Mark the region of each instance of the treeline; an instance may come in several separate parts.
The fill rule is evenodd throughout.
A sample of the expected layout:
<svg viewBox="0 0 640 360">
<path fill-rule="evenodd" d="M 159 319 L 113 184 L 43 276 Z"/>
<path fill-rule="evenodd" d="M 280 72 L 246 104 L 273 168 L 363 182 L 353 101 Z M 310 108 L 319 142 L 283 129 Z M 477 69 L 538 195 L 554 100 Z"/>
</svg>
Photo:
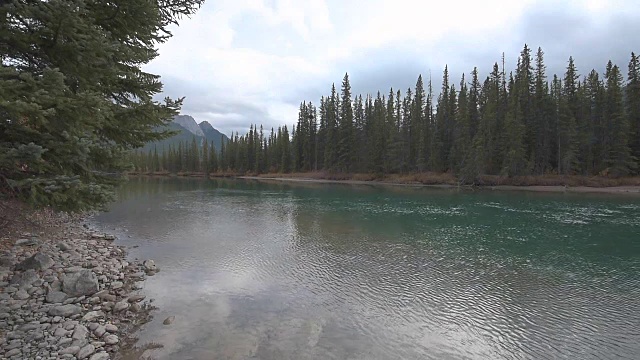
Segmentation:
<svg viewBox="0 0 640 360">
<path fill-rule="evenodd" d="M 201 156 L 190 165 L 181 159 L 178 167 L 170 154 L 163 168 L 170 171 L 200 164 L 200 171 L 215 171 L 252 172 L 256 173 L 321 171 L 347 173 L 369 173 L 452 172 L 463 183 L 473 183 L 481 175 L 498 175 L 505 176 L 554 174 L 569 175 L 598 175 L 620 177 L 638 173 L 637 161 L 640 157 L 640 56 L 631 54 L 626 81 L 619 67 L 609 60 L 603 77 L 594 69 L 585 76 L 580 76 L 573 59 L 569 58 L 565 74 L 548 78 L 542 48 L 534 54 L 526 44 L 519 57 L 515 71 L 506 73 L 503 66 L 495 63 L 490 74 L 482 81 L 475 67 L 468 76 L 463 74 L 458 86 L 452 82 L 446 66 L 436 100 L 431 82 L 425 85 L 420 75 L 415 86 L 404 91 L 390 89 L 389 93 L 352 97 L 348 74 L 344 74 L 340 93 L 333 85 L 329 95 L 321 98 L 318 108 L 311 102 L 301 103 L 297 124 L 290 129 L 284 126 L 265 134 L 262 128 L 251 127 L 247 135 L 232 134 L 230 141 L 219 151 L 199 149 Z M 196 152 L 197 145 L 191 151 Z"/>
</svg>

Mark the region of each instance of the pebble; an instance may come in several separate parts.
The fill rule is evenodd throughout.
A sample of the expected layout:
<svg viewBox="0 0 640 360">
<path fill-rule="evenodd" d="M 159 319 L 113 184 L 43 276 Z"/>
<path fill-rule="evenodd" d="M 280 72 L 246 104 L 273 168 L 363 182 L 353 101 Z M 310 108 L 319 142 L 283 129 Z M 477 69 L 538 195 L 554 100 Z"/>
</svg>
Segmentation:
<svg viewBox="0 0 640 360">
<path fill-rule="evenodd" d="M 106 329 L 104 326 L 100 325 L 92 332 L 96 335 L 96 337 L 100 338 L 105 334 L 106 330 Z"/>
<path fill-rule="evenodd" d="M 115 335 L 112 334 L 110 335 L 105 336 L 104 341 L 106 344 L 110 345 L 114 345 L 118 343 L 119 342 L 119 338 Z"/>
<path fill-rule="evenodd" d="M 122 311 L 126 309 L 130 306 L 128 302 L 124 300 L 119 302 L 114 305 L 113 312 L 118 312 Z"/>
<path fill-rule="evenodd" d="M 25 300 L 29 298 L 30 296 L 28 292 L 24 290 L 19 290 L 14 293 L 13 297 L 18 300 Z"/>
<path fill-rule="evenodd" d="M 133 303 L 141 301 L 145 299 L 145 295 L 140 294 L 136 294 L 134 295 L 133 295 L 128 298 L 128 302 Z"/>
<path fill-rule="evenodd" d="M 100 311 L 90 311 L 84 315 L 82 319 L 85 321 L 93 321 L 100 318 L 104 317 L 104 313 Z"/>
<path fill-rule="evenodd" d="M 15 348 L 17 349 L 13 349 L 5 353 L 5 356 L 8 358 L 12 357 L 16 355 L 18 355 L 22 353 L 21 349 Z"/>
<path fill-rule="evenodd" d="M 109 358 L 109 354 L 105 352 L 100 352 L 90 356 L 92 357 L 88 360 L 108 360 Z"/>
<path fill-rule="evenodd" d="M 70 346 L 58 352 L 62 355 L 69 354 L 75 355 L 80 351 L 80 347 L 78 346 Z"/>
<path fill-rule="evenodd" d="M 80 359 L 84 359 L 88 357 L 94 353 L 95 352 L 95 348 L 94 345 L 90 344 L 88 344 L 81 348 L 77 354 L 77 358 Z"/>
</svg>

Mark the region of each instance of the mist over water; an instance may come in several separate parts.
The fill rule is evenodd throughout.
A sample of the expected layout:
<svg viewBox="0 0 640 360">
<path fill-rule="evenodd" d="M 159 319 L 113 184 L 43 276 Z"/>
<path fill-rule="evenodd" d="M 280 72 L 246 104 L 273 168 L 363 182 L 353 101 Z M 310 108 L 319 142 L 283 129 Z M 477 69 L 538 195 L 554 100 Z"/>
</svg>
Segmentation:
<svg viewBox="0 0 640 360">
<path fill-rule="evenodd" d="M 138 333 L 140 346 L 154 341 L 165 347 L 144 353 L 155 359 L 554 359 L 638 358 L 640 347 L 640 198 L 610 195 L 480 192 L 402 187 L 269 183 L 233 180 L 135 179 L 121 189 L 119 202 L 92 220 L 96 225 L 119 236 L 119 243 L 131 247 L 129 256 L 154 259 L 162 271 L 144 282 L 144 291 L 158 309 L 153 320 Z M 161 321 L 173 314 L 176 321 L 165 327 Z"/>
</svg>

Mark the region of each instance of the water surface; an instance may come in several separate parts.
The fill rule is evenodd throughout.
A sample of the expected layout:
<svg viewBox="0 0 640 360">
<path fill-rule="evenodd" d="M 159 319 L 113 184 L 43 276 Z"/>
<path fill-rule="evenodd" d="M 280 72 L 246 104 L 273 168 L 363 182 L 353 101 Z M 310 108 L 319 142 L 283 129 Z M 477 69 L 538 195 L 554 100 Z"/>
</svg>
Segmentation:
<svg viewBox="0 0 640 360">
<path fill-rule="evenodd" d="M 144 353 L 154 359 L 582 359 L 638 358 L 640 349 L 640 198 L 615 195 L 481 192 L 401 187 L 274 183 L 233 180 L 135 179 L 121 189 L 120 200 L 94 220 L 96 225 L 119 235 L 119 244 L 139 247 L 130 249 L 131 257 L 154 259 L 162 271 L 144 282 L 144 291 L 159 308 L 154 319 L 139 332 L 140 345 L 156 341 L 165 347 Z M 162 322 L 169 315 L 176 316 L 173 325 L 163 327 Z"/>
</svg>

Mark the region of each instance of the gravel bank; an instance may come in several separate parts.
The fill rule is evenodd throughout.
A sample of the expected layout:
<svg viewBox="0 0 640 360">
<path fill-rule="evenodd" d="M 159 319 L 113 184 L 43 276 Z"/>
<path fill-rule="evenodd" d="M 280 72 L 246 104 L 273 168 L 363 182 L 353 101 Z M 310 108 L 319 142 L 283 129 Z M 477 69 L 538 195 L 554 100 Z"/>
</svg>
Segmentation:
<svg viewBox="0 0 640 360">
<path fill-rule="evenodd" d="M 81 225 L 77 219 L 57 227 L 55 231 L 24 232 L 7 236 L 1 239 L 3 245 L 0 251 L 0 358 L 13 359 L 84 359 L 95 360 L 118 359 L 120 351 L 134 341 L 130 335 L 135 328 L 149 319 L 150 304 L 141 293 L 137 283 L 158 271 L 153 261 L 129 263 L 124 248 L 113 244 L 114 236 L 96 232 Z"/>
</svg>

